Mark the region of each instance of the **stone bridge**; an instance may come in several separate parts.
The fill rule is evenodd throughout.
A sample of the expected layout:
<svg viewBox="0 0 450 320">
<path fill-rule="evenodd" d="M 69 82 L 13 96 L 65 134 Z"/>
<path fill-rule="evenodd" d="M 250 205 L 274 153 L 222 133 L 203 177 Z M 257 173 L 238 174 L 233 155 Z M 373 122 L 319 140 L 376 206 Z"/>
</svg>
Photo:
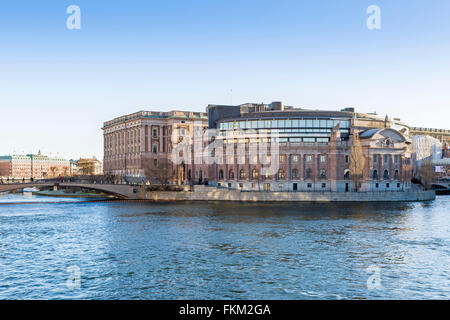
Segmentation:
<svg viewBox="0 0 450 320">
<path fill-rule="evenodd" d="M 46 188 L 55 186 L 62 187 L 82 188 L 85 189 L 102 192 L 108 194 L 116 196 L 120 198 L 129 199 L 145 199 L 145 191 L 144 187 L 140 186 L 136 186 L 121 184 L 91 184 L 87 183 L 67 182 L 60 183 L 50 182 L 35 182 L 33 183 L 24 183 L 4 184 L 0 184 L 0 192 L 4 192 L 24 189 L 25 188 Z"/>
<path fill-rule="evenodd" d="M 446 190 L 450 191 L 450 181 L 434 181 L 432 184 L 432 186 L 436 189 Z"/>
</svg>

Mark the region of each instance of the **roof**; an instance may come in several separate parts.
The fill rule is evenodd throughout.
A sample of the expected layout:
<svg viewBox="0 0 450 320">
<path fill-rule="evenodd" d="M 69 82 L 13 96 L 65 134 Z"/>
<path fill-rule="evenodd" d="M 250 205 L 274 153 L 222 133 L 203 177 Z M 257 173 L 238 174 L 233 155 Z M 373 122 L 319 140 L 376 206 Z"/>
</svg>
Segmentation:
<svg viewBox="0 0 450 320">
<path fill-rule="evenodd" d="M 360 138 L 364 139 L 373 137 L 376 133 L 382 130 L 383 130 L 383 128 L 379 128 L 377 129 L 369 129 L 362 132 L 359 135 Z"/>
</svg>

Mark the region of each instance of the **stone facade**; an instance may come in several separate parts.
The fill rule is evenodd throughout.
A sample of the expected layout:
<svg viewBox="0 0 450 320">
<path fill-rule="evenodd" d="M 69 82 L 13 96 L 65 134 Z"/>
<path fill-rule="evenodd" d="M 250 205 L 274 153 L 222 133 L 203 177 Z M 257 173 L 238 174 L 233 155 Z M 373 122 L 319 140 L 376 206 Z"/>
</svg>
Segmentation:
<svg viewBox="0 0 450 320">
<path fill-rule="evenodd" d="M 163 168 L 170 171 L 170 183 L 180 183 L 187 179 L 183 164 L 178 166 L 171 162 L 172 149 L 181 142 L 192 143 L 195 127 L 203 128 L 207 126 L 207 117 L 205 113 L 180 111 L 162 112 L 141 111 L 133 114 L 120 117 L 104 123 L 103 129 L 104 133 L 104 158 L 103 169 L 105 174 L 114 175 L 127 175 L 142 176 L 146 175 L 146 167 L 156 170 Z"/>
</svg>

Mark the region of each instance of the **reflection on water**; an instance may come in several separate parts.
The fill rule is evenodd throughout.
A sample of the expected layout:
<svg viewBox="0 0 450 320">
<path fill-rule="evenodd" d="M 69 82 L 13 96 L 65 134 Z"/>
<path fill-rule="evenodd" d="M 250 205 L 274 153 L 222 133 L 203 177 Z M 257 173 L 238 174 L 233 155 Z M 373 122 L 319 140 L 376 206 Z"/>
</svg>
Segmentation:
<svg viewBox="0 0 450 320">
<path fill-rule="evenodd" d="M 450 197 L 439 197 L 436 201 L 424 203 L 355 203 L 351 204 L 271 203 L 258 204 L 211 202 L 158 203 L 118 202 L 74 202 L 44 203 L 40 199 L 9 195 L 0 198 L 0 298 L 164 299 L 242 299 L 338 299 L 383 298 L 403 299 L 410 298 L 450 298 L 450 234 L 449 211 Z M 66 285 L 69 266 L 78 266 L 81 271 L 81 288 L 69 290 Z M 380 268 L 381 287 L 369 291 L 367 284 L 369 265 Z M 33 204 L 17 204 L 22 201 L 38 201 Z"/>
<path fill-rule="evenodd" d="M 52 202 L 50 203 L 59 202 L 77 202 L 91 200 L 96 200 L 95 198 L 82 198 L 60 197 L 53 197 L 39 196 L 35 195 L 31 192 L 15 193 L 0 193 L 0 204 L 11 204 L 15 203 L 19 204 L 30 203 L 47 203 Z M 97 200 L 104 199 L 104 198 L 99 197 Z"/>
</svg>

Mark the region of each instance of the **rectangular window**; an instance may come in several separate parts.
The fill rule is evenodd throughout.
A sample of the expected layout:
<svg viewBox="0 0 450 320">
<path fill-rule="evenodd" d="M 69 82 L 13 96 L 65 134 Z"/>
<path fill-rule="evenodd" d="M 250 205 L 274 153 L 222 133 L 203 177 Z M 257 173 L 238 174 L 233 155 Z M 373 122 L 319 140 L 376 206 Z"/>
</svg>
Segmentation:
<svg viewBox="0 0 450 320">
<path fill-rule="evenodd" d="M 285 156 L 284 155 L 280 155 L 279 157 L 280 163 L 283 163 L 285 158 Z"/>
<path fill-rule="evenodd" d="M 377 163 L 378 156 L 377 155 L 373 155 L 373 163 Z"/>
<path fill-rule="evenodd" d="M 395 163 L 398 164 L 400 160 L 400 156 L 399 155 L 395 155 L 394 160 L 395 158 Z"/>
<path fill-rule="evenodd" d="M 292 157 L 292 161 L 294 162 L 298 162 L 298 157 L 299 156 L 295 155 L 293 156 Z"/>
<path fill-rule="evenodd" d="M 379 183 L 376 183 L 375 187 L 378 188 L 379 188 Z"/>
<path fill-rule="evenodd" d="M 311 155 L 307 155 L 306 158 L 306 162 L 311 162 L 312 160 L 312 156 Z"/>
<path fill-rule="evenodd" d="M 345 155 L 345 163 L 348 163 L 349 161 L 349 156 L 347 155 Z"/>
<path fill-rule="evenodd" d="M 308 188 L 312 188 L 312 184 L 310 183 L 308 183 L 307 186 Z"/>
<path fill-rule="evenodd" d="M 326 188 L 326 183 L 322 183 L 322 188 Z"/>
<path fill-rule="evenodd" d="M 325 163 L 326 161 L 326 156 L 324 155 L 320 155 L 320 161 L 321 163 Z"/>
<path fill-rule="evenodd" d="M 293 183 L 293 190 L 296 191 L 298 190 L 298 186 L 297 183 Z"/>
</svg>

